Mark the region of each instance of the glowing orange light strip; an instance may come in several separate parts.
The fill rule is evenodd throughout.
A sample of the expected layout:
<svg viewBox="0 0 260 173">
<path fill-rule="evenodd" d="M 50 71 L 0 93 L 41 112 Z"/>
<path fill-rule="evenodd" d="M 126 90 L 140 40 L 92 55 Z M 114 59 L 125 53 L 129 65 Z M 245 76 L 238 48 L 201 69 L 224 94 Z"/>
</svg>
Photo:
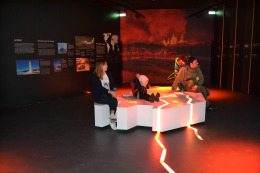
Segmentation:
<svg viewBox="0 0 260 173">
<path fill-rule="evenodd" d="M 162 107 L 163 107 L 169 104 L 170 103 L 164 100 L 160 99 L 160 100 L 164 102 L 165 104 L 162 105 L 157 108 L 157 133 L 155 137 L 155 139 L 156 141 L 163 150 L 161 155 L 160 162 L 168 172 L 172 173 L 176 173 L 163 161 L 165 161 L 166 153 L 167 150 L 166 149 L 162 143 L 159 139 L 160 133 L 160 118 L 161 114 L 160 112 Z M 198 134 L 198 130 L 190 125 L 192 122 L 193 108 L 193 104 L 191 102 L 192 100 L 193 99 L 188 96 L 190 95 L 186 95 L 187 100 L 188 99 L 187 103 L 191 105 L 190 112 L 190 122 L 188 126 L 187 127 L 193 130 L 194 130 L 195 135 L 199 138 L 197 139 L 203 140 L 203 138 Z M 176 95 L 171 94 L 168 96 L 164 96 L 160 98 L 167 97 L 172 97 L 170 96 L 176 97 Z M 182 93 L 178 93 L 178 94 L 183 95 Z"/>
<path fill-rule="evenodd" d="M 195 135 L 199 138 L 197 139 L 203 140 L 203 138 L 198 134 L 198 130 L 196 128 L 192 127 L 191 127 L 193 112 L 193 104 L 191 102 L 192 100 L 193 99 L 188 96 L 190 95 L 186 95 L 186 98 L 189 99 L 187 103 L 191 105 L 190 110 L 190 122 L 188 126 L 187 127 L 193 130 L 194 130 Z"/>
<path fill-rule="evenodd" d="M 165 104 L 162 105 L 157 108 L 157 133 L 155 137 L 155 139 L 159 145 L 163 150 L 161 155 L 160 162 L 168 172 L 172 173 L 176 173 L 164 162 L 166 155 L 166 151 L 167 151 L 163 144 L 162 143 L 159 139 L 160 133 L 160 115 L 161 117 L 160 111 L 162 107 L 167 105 L 170 104 L 166 101 L 161 99 L 159 99 L 165 103 Z M 173 96 L 172 94 L 168 96 L 164 96 L 164 97 L 168 97 Z"/>
</svg>

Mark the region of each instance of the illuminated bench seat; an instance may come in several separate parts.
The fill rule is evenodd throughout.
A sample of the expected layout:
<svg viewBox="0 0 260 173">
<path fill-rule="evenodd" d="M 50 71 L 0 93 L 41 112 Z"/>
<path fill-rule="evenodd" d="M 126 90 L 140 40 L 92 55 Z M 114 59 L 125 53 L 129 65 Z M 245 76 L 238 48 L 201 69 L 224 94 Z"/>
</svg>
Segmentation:
<svg viewBox="0 0 260 173">
<path fill-rule="evenodd" d="M 104 127 L 108 125 L 109 125 L 110 122 L 109 117 L 110 113 L 109 106 L 106 104 L 102 104 L 94 103 L 94 112 L 95 126 L 98 127 Z M 117 103 L 120 104 L 120 101 Z M 117 113 L 116 114 L 117 116 Z"/>
<path fill-rule="evenodd" d="M 157 131 L 157 126 L 160 126 L 160 131 L 162 132 L 186 126 L 190 124 L 194 124 L 204 122 L 205 120 L 206 101 L 205 100 L 201 93 L 182 92 L 175 93 L 173 94 L 169 92 L 171 88 L 169 87 L 153 87 L 148 90 L 148 94 L 154 93 L 155 95 L 158 91 L 161 95 L 161 100 L 158 102 L 151 103 L 147 101 L 135 98 L 131 96 L 126 97 L 121 95 L 118 99 L 121 103 L 118 107 L 117 112 L 117 130 L 127 130 L 132 128 L 138 126 L 152 127 L 152 131 Z M 160 118 L 157 117 L 157 111 L 158 107 L 166 103 L 170 103 L 168 105 L 164 106 L 160 109 Z"/>
<path fill-rule="evenodd" d="M 108 125 L 109 125 L 109 115 L 110 111 L 109 110 L 109 106 L 106 104 L 102 104 L 94 103 L 94 108 L 95 122 L 95 126 L 98 127 L 104 127 Z"/>
</svg>

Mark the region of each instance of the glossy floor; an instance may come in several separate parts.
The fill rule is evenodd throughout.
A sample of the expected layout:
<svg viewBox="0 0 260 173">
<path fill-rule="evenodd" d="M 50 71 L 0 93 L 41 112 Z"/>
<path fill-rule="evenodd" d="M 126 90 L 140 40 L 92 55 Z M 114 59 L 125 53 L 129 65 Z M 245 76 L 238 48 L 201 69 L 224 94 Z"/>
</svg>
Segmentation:
<svg viewBox="0 0 260 173">
<path fill-rule="evenodd" d="M 156 134 L 147 127 L 137 127 L 127 131 L 113 131 L 110 127 L 98 128 L 94 126 L 94 113 L 93 104 L 90 94 L 83 94 L 72 97 L 60 99 L 53 101 L 17 108 L 1 110 L 0 167 L 0 173 L 98 173 L 102 172 L 143 173 L 156 173 L 167 172 L 160 163 L 160 158 L 162 150 L 154 138 Z M 200 135 L 204 140 L 202 141 L 197 138 L 192 130 L 188 128 L 182 128 L 163 133 L 161 133 L 160 139 L 167 149 L 166 159 L 165 161 L 176 173 L 221 173 L 219 172 L 236 173 L 240 172 L 255 173 L 260 172 L 260 126 L 259 116 L 260 98 L 233 92 L 221 90 L 211 89 L 211 95 L 208 99 L 219 108 L 215 111 L 206 111 L 206 122 L 193 126 L 197 128 Z M 131 90 L 123 88 L 119 90 L 120 95 Z"/>
</svg>

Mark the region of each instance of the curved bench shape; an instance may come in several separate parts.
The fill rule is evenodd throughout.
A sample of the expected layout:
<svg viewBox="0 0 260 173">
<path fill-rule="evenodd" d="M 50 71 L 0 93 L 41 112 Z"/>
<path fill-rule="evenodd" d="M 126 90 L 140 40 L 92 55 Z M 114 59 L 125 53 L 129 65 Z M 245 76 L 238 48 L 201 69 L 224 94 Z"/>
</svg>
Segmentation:
<svg viewBox="0 0 260 173">
<path fill-rule="evenodd" d="M 168 97 L 163 96 L 170 96 L 170 87 L 153 87 L 148 90 L 149 94 L 158 92 L 161 94 L 161 98 L 169 103 L 169 104 L 161 108 L 160 127 L 160 131 L 162 132 L 178 128 L 184 127 L 190 124 L 194 124 L 204 122 L 205 120 L 206 101 L 205 100 L 201 93 L 184 92 L 180 93 L 175 93 L 174 96 Z M 121 96 L 117 99 L 122 103 L 118 106 L 117 117 L 117 130 L 127 130 L 132 128 L 136 126 L 140 126 L 151 127 L 153 131 L 157 131 L 157 108 L 161 105 L 166 103 L 162 101 L 151 103 L 147 101 L 139 99 L 129 96 L 127 97 Z M 190 100 L 186 97 L 192 98 L 191 104 L 187 103 Z M 190 110 L 192 106 L 192 111 Z"/>
</svg>

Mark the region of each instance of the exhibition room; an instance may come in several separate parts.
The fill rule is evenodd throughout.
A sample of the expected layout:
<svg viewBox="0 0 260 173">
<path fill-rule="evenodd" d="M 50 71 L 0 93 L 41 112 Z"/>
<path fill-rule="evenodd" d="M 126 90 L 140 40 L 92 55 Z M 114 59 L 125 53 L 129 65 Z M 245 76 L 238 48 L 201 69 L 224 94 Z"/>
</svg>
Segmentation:
<svg viewBox="0 0 260 173">
<path fill-rule="evenodd" d="M 259 48 L 260 44 L 259 27 L 259 1 L 253 0 L 138 0 L 43 0 L 36 1 L 27 0 L 0 1 L 1 15 L 1 25 L 0 78 L 1 82 L 0 109 L 0 173 L 7 173 L 162 173 L 166 172 L 179 173 L 260 173 L 260 120 L 259 116 L 260 98 L 260 66 Z"/>
</svg>

